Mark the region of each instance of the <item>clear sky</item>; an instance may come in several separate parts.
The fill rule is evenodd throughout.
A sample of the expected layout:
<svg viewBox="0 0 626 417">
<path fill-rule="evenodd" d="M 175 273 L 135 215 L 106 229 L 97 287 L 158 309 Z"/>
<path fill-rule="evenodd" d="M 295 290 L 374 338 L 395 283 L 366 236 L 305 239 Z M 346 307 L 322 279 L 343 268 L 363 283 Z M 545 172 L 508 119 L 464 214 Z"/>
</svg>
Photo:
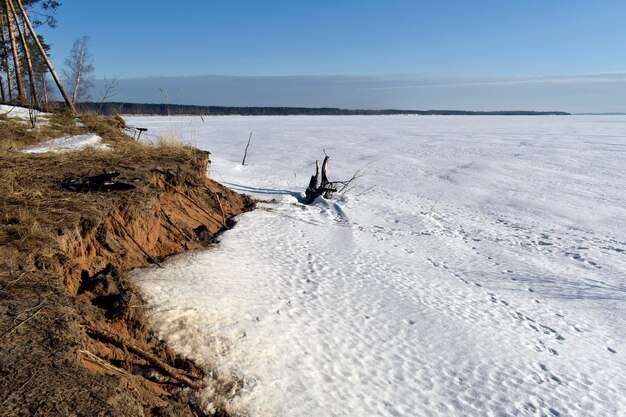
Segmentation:
<svg viewBox="0 0 626 417">
<path fill-rule="evenodd" d="M 367 76 L 374 87 L 381 76 L 429 79 L 515 79 L 527 77 L 565 77 L 598 74 L 626 74 L 626 0 L 377 0 L 300 0 L 178 1 L 65 0 L 57 12 L 58 28 L 41 32 L 53 46 L 52 57 L 60 66 L 75 39 L 83 35 L 89 35 L 98 75 L 119 75 L 123 78 L 200 76 L 207 75 L 267 77 L 275 86 L 276 76 L 325 76 L 324 80 L 334 79 L 345 80 L 347 76 Z M 303 105 L 312 102 L 334 106 L 354 102 L 347 91 L 343 100 L 335 96 L 316 101 L 302 96 Z M 626 111 L 626 103 L 615 98 L 617 107 L 578 108 L 574 111 Z M 533 106 L 532 97 L 526 97 L 517 104 L 533 109 L 544 105 L 539 101 Z M 473 108 L 479 108 L 488 104 L 477 94 Z M 404 97 L 395 107 L 411 107 L 411 100 Z M 626 86 L 623 77 L 614 91 L 626 92 Z M 249 96 L 252 102 L 268 106 L 262 97 Z M 134 101 L 157 100 L 150 97 L 138 93 Z M 421 107 L 432 107 L 420 100 L 417 93 L 415 103 Z M 452 97 L 447 108 L 459 108 Z M 573 103 L 564 98 L 562 109 Z M 590 92 L 588 79 L 583 90 Z M 209 100 L 206 104 L 222 104 Z"/>
</svg>

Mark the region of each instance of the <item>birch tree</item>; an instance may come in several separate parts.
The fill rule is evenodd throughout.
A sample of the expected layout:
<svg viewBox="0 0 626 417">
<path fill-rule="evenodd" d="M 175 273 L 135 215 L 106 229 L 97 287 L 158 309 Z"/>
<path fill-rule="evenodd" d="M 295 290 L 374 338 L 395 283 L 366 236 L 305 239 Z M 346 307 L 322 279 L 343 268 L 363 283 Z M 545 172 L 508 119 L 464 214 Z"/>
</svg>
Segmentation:
<svg viewBox="0 0 626 417">
<path fill-rule="evenodd" d="M 94 61 L 88 48 L 89 37 L 83 36 L 75 41 L 68 57 L 64 60 L 65 66 L 62 72 L 65 81 L 65 85 L 68 87 L 72 104 L 81 101 L 85 101 L 89 98 L 94 81 Z"/>
</svg>

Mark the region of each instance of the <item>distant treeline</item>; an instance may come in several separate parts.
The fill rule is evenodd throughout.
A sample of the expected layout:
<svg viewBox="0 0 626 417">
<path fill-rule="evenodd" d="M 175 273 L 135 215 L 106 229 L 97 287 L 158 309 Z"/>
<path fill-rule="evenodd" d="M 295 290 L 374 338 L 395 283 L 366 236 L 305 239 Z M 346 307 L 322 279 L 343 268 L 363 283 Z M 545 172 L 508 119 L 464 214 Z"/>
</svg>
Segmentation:
<svg viewBox="0 0 626 417">
<path fill-rule="evenodd" d="M 352 110 L 336 108 L 275 107 L 241 107 L 188 105 L 140 103 L 108 102 L 104 103 L 85 102 L 76 105 L 79 112 L 95 112 L 105 115 L 156 115 L 160 116 L 175 115 L 235 115 L 248 116 L 289 115 L 569 115 L 569 113 L 556 111 L 548 112 L 526 111 L 470 111 L 448 110 L 399 110 L 395 109 L 377 110 Z"/>
</svg>

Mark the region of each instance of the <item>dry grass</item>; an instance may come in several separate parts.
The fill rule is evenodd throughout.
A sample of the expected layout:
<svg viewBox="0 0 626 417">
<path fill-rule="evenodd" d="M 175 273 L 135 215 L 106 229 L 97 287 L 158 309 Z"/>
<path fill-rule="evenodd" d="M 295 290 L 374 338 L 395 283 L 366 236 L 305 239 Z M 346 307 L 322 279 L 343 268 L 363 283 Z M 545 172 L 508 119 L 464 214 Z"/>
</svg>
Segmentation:
<svg viewBox="0 0 626 417">
<path fill-rule="evenodd" d="M 159 147 L 169 147 L 180 148 L 185 146 L 180 135 L 171 135 L 167 136 L 161 135 L 158 137 L 155 145 Z"/>
<path fill-rule="evenodd" d="M 14 119 L 0 118 L 0 214 L 0 246 L 11 242 L 21 250 L 28 250 L 54 236 L 59 228 L 69 224 L 76 224 L 78 215 L 97 215 L 101 209 L 97 201 L 104 196 L 78 193 L 69 193 L 61 189 L 60 184 L 63 179 L 73 176 L 100 173 L 104 170 L 118 170 L 121 174 L 120 180 L 139 180 L 139 185 L 155 169 L 170 168 L 196 170 L 202 162 L 202 153 L 175 140 L 164 140 L 157 146 L 149 146 L 135 141 L 123 132 L 124 123 L 120 117 L 104 117 L 93 114 L 81 115 L 79 125 L 75 118 L 67 113 L 59 112 L 50 114 L 48 123 L 31 130 L 28 121 L 23 122 Z M 24 154 L 16 151 L 52 138 L 85 133 L 92 133 L 101 136 L 105 142 L 111 145 L 112 151 L 100 151 L 88 150 L 64 153 Z M 148 188 L 139 186 L 135 193 L 145 193 Z M 132 198 L 133 192 L 127 197 Z"/>
<path fill-rule="evenodd" d="M 56 138 L 67 135 L 75 135 L 89 132 L 87 128 L 76 123 L 76 118 L 66 112 L 56 112 L 38 116 L 38 121 L 35 128 L 31 128 L 30 121 L 4 116 L 0 116 L 0 151 L 5 150 L 17 150 L 36 145 L 48 139 Z"/>
</svg>

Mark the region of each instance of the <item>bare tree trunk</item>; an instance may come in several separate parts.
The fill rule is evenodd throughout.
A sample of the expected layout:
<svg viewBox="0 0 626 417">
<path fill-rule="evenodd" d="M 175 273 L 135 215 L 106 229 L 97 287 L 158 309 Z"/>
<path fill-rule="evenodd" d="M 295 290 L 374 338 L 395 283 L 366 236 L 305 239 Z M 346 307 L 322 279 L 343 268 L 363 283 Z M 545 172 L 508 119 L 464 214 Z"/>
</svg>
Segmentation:
<svg viewBox="0 0 626 417">
<path fill-rule="evenodd" d="M 77 98 L 79 89 L 80 87 L 81 79 L 82 77 L 80 71 L 77 75 L 76 79 L 76 83 L 72 92 L 72 94 L 71 99 L 73 103 L 76 103 Z"/>
<path fill-rule="evenodd" d="M 8 52 L 5 34 L 5 17 L 0 15 L 0 23 L 3 25 L 0 29 L 0 37 L 2 41 L 2 45 L 5 55 L 5 59 L 3 63 L 3 68 L 6 74 L 7 80 L 7 85 L 8 99 L 10 102 L 13 98 L 12 82 L 10 70 L 9 56 L 9 52 Z"/>
<path fill-rule="evenodd" d="M 15 30 L 14 26 L 13 19 L 10 12 L 10 0 L 5 0 L 7 23 L 12 52 L 15 76 L 15 78 L 18 90 L 18 100 L 20 104 L 24 104 L 26 100 L 22 78 L 20 63 L 18 53 L 17 44 L 15 36 Z"/>
<path fill-rule="evenodd" d="M 35 78 L 34 78 L 32 61 L 28 45 L 27 43 L 26 28 L 21 26 L 19 20 L 18 15 L 12 1 L 11 0 L 7 0 L 11 8 L 11 11 L 14 18 L 21 41 L 23 49 L 27 63 L 28 74 L 31 92 L 31 96 L 34 103 L 38 105 L 39 103 L 38 95 L 36 89 Z"/>
<path fill-rule="evenodd" d="M 81 38 L 84 40 L 81 44 L 77 65 L 76 71 L 76 75 L 74 88 L 72 92 L 72 102 L 75 103 L 78 98 L 78 94 L 81 88 L 81 85 L 83 81 L 84 71 L 87 51 L 86 47 L 86 43 L 84 42 L 85 38 Z"/>
<path fill-rule="evenodd" d="M 42 90 L 44 98 L 44 102 L 46 107 L 48 106 L 49 102 L 47 87 L 47 83 L 45 71 L 42 75 Z"/>
<path fill-rule="evenodd" d="M 4 81 L 2 73 L 0 71 L 0 93 L 2 102 L 6 102 L 6 96 L 5 92 Z"/>
<path fill-rule="evenodd" d="M 67 105 L 72 112 L 76 114 L 76 110 L 73 103 L 69 98 L 56 72 L 45 51 L 45 50 L 41 44 L 24 8 L 21 0 L 17 0 L 17 3 L 24 21 L 28 27 L 32 37 L 34 40 L 54 79 L 56 84 L 60 91 Z"/>
</svg>

